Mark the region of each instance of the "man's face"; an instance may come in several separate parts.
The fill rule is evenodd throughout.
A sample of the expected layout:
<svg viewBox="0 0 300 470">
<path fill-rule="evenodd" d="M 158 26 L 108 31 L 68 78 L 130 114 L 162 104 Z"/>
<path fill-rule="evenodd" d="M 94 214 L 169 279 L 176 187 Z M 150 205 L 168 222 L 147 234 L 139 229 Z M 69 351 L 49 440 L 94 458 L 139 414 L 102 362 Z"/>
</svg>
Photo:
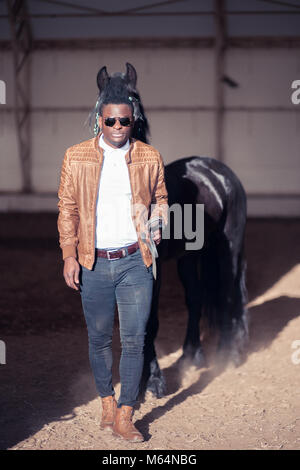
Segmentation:
<svg viewBox="0 0 300 470">
<path fill-rule="evenodd" d="M 103 106 L 102 111 L 102 116 L 99 117 L 99 124 L 103 134 L 104 140 L 107 144 L 115 148 L 119 148 L 123 146 L 127 141 L 131 134 L 133 125 L 133 117 L 132 110 L 130 106 L 126 104 L 108 104 Z M 130 126 L 121 126 L 119 119 L 116 119 L 114 125 L 110 127 L 104 123 L 107 118 L 130 118 Z"/>
</svg>

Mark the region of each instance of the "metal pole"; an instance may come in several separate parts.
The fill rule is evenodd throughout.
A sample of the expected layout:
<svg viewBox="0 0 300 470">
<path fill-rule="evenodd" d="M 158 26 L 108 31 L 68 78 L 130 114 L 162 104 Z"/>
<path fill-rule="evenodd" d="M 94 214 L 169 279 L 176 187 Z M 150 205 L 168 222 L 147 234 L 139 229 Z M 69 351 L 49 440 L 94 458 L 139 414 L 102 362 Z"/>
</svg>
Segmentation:
<svg viewBox="0 0 300 470">
<path fill-rule="evenodd" d="M 6 0 L 9 16 L 11 31 L 14 62 L 14 99 L 15 103 L 14 110 L 20 162 L 21 166 L 22 184 L 22 192 L 28 193 L 32 191 L 31 176 L 31 124 L 30 101 L 30 75 L 31 71 L 30 62 L 30 55 L 32 48 L 32 36 L 27 9 L 26 0 Z"/>
<path fill-rule="evenodd" d="M 215 120 L 216 158 L 223 162 L 224 159 L 224 150 L 223 146 L 224 134 L 224 90 L 223 79 L 225 68 L 226 31 L 225 16 L 225 0 L 215 0 L 215 19 L 216 29 L 215 52 L 215 103 L 216 109 Z"/>
</svg>

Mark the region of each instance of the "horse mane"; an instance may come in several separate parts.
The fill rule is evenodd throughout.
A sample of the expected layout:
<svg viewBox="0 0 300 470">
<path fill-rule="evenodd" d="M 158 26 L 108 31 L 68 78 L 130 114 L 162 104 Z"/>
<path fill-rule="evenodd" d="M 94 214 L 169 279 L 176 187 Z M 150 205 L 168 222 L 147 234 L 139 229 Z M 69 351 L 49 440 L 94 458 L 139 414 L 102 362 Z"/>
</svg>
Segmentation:
<svg viewBox="0 0 300 470">
<path fill-rule="evenodd" d="M 95 137 L 99 132 L 98 119 L 101 114 L 102 106 L 109 103 L 122 104 L 124 103 L 130 105 L 133 111 L 134 120 L 134 124 L 132 133 L 132 137 L 145 143 L 148 143 L 148 137 L 150 133 L 149 125 L 139 93 L 136 87 L 137 75 L 135 68 L 130 64 L 126 62 L 126 73 L 116 73 L 111 76 L 109 75 L 105 66 L 100 69 L 97 75 L 97 83 L 99 92 L 96 104 L 89 116 L 89 126 Z"/>
</svg>

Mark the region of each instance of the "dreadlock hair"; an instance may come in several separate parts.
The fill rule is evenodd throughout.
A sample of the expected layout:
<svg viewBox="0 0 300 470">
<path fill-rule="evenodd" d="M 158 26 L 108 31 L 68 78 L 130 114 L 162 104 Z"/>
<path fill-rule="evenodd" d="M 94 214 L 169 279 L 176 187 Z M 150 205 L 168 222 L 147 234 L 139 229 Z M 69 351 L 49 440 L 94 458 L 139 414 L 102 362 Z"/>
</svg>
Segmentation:
<svg viewBox="0 0 300 470">
<path fill-rule="evenodd" d="M 149 126 L 139 94 L 136 87 L 137 74 L 132 64 L 126 63 L 127 70 L 125 74 L 117 73 L 110 77 L 107 72 L 106 67 L 102 67 L 97 74 L 97 82 L 99 90 L 99 93 L 96 104 L 89 116 L 89 126 L 95 137 L 100 131 L 98 122 L 99 116 L 102 116 L 103 106 L 107 104 L 126 104 L 131 107 L 134 119 L 134 124 L 132 133 L 132 137 L 142 141 L 148 143 Z"/>
</svg>

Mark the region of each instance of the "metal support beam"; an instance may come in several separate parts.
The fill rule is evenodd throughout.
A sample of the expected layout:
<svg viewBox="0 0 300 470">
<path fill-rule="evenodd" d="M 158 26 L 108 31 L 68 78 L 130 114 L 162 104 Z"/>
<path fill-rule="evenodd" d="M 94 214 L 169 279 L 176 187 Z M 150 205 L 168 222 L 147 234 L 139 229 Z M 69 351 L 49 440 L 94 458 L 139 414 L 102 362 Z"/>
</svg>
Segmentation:
<svg viewBox="0 0 300 470">
<path fill-rule="evenodd" d="M 121 38 L 108 38 L 89 39 L 83 38 L 61 39 L 46 39 L 34 40 L 33 45 L 34 51 L 45 50 L 87 50 L 120 49 L 155 49 L 167 48 L 170 49 L 181 49 L 185 48 L 200 49 L 209 49 L 215 47 L 215 37 L 170 37 L 166 38 L 160 37 L 155 38 L 137 37 L 135 38 L 123 37 Z M 227 49 L 233 48 L 246 49 L 274 49 L 279 48 L 292 49 L 300 49 L 300 36 L 262 37 L 263 36 L 227 37 Z M 11 41 L 4 40 L 0 40 L 0 51 L 7 51 L 12 49 Z"/>
<path fill-rule="evenodd" d="M 224 159 L 223 139 L 224 129 L 224 89 L 223 78 L 225 74 L 225 61 L 226 39 L 225 3 L 225 0 L 215 0 L 215 21 L 216 29 L 215 52 L 215 107 L 216 105 L 215 124 L 216 158 L 223 162 Z"/>
<path fill-rule="evenodd" d="M 22 180 L 22 192 L 28 193 L 32 191 L 31 176 L 31 124 L 30 101 L 30 75 L 31 69 L 30 62 L 33 41 L 27 9 L 26 0 L 6 0 L 8 10 L 11 32 L 13 56 L 14 58 L 14 98 L 15 104 L 14 108 L 16 131 L 18 143 Z"/>
<path fill-rule="evenodd" d="M 288 113 L 299 114 L 300 110 L 300 106 L 296 106 L 292 104 L 288 106 L 265 105 L 267 106 L 251 106 L 245 105 L 237 106 L 225 106 L 225 112 L 248 113 Z M 167 105 L 158 106 L 152 105 L 146 106 L 145 104 L 145 112 L 176 113 L 192 113 L 203 112 L 214 113 L 218 110 L 216 106 L 206 105 L 189 105 L 185 106 Z M 88 113 L 91 111 L 91 107 L 85 106 L 36 106 L 31 108 L 31 114 L 36 113 Z M 4 107 L 0 107 L 0 115 L 14 112 L 14 107 L 5 105 Z"/>
</svg>

